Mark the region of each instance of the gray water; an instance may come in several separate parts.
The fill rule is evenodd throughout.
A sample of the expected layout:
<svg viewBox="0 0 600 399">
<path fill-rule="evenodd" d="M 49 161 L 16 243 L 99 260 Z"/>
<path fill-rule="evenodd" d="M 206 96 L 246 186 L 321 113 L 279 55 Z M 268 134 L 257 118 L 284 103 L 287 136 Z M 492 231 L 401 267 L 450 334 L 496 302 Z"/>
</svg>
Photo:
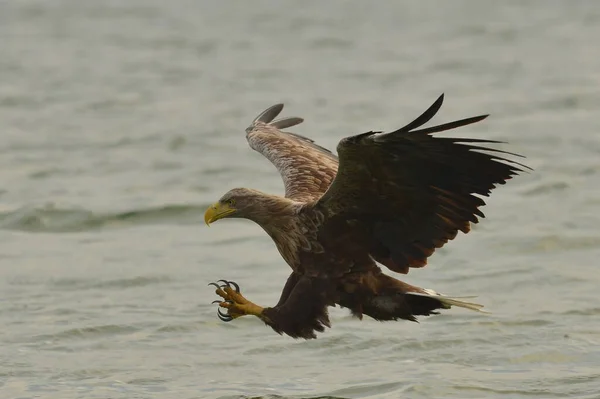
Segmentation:
<svg viewBox="0 0 600 399">
<path fill-rule="evenodd" d="M 600 227 L 600 8 L 597 2 L 340 2 L 253 2 L 28 0 L 0 2 L 0 398 L 221 398 L 258 397 L 313 398 L 600 398 Z M 256 319 L 243 318 L 227 324 L 217 320 L 211 281 L 223 278 L 238 281 L 248 298 L 264 306 L 275 304 L 289 271 L 269 238 L 255 224 L 238 220 L 218 222 L 209 228 L 203 224 L 203 210 L 231 187 L 243 186 L 280 194 L 283 188 L 277 171 L 245 142 L 244 129 L 259 112 L 277 102 L 286 102 L 285 114 L 307 119 L 295 130 L 334 150 L 340 138 L 370 130 L 389 130 L 404 125 L 429 106 L 444 91 L 447 100 L 435 123 L 490 112 L 490 119 L 455 134 L 509 141 L 500 148 L 527 155 L 525 162 L 535 170 L 496 190 L 484 210 L 488 217 L 468 235 L 461 235 L 431 258 L 428 266 L 400 278 L 414 284 L 455 295 L 477 295 L 491 316 L 456 309 L 414 323 L 358 321 L 340 309 L 331 309 L 333 328 L 310 342 L 277 335 Z"/>
</svg>

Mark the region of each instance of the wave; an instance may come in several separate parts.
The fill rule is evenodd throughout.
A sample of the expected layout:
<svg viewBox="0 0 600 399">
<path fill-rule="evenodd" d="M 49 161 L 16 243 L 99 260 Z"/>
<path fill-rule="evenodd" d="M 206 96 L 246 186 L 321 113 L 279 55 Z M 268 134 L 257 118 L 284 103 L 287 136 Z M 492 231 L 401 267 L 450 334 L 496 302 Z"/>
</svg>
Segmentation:
<svg viewBox="0 0 600 399">
<path fill-rule="evenodd" d="M 78 339 L 93 338 L 101 336 L 110 336 L 135 333 L 141 330 L 141 328 L 128 325 L 119 325 L 112 324 L 108 325 L 102 325 L 78 328 L 74 328 L 68 329 L 51 334 L 46 334 L 34 336 L 34 341 L 53 341 L 78 338 Z"/>
<path fill-rule="evenodd" d="M 312 396 L 308 397 L 302 396 L 282 396 L 278 395 L 256 396 L 244 396 L 237 395 L 233 396 L 223 396 L 216 399 L 349 399 L 347 398 L 331 396 Z"/>
<path fill-rule="evenodd" d="M 96 279 L 70 278 L 65 278 L 56 280 L 49 282 L 49 285 L 58 289 L 61 291 L 70 290 L 93 289 L 102 289 L 106 288 L 110 289 L 114 288 L 119 289 L 135 287 L 141 287 L 158 284 L 168 283 L 173 280 L 168 276 L 138 276 L 131 278 L 125 278 L 97 281 Z"/>
<path fill-rule="evenodd" d="M 107 228 L 124 228 L 138 225 L 155 224 L 194 224 L 203 222 L 203 214 L 208 204 L 191 204 L 187 205 L 170 205 L 112 213 L 99 213 L 81 208 L 57 208 L 51 205 L 42 207 L 25 207 L 12 211 L 0 212 L 0 229 L 33 232 L 51 232 L 64 233 L 86 231 Z"/>
</svg>

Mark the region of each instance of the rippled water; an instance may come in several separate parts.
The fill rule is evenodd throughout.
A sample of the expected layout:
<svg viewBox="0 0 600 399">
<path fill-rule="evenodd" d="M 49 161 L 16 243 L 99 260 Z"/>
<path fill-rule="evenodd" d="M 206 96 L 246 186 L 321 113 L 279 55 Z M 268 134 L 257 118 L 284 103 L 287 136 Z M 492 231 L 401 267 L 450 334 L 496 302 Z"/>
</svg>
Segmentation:
<svg viewBox="0 0 600 399">
<path fill-rule="evenodd" d="M 600 252 L 600 59 L 597 55 L 600 11 L 595 2 L 332 2 L 54 1 L 0 1 L 0 324 L 0 397 L 5 398 L 227 398 L 250 397 L 289 398 L 600 398 L 600 316 L 598 259 Z M 483 123 L 464 129 L 461 134 L 510 142 L 501 148 L 527 155 L 526 163 L 536 170 L 497 190 L 484 210 L 488 219 L 435 254 L 427 267 L 402 277 L 411 283 L 455 295 L 476 294 L 492 315 L 455 310 L 414 323 L 357 321 L 340 309 L 332 309 L 333 328 L 311 342 L 276 335 L 257 320 L 243 319 L 226 324 L 217 319 L 208 282 L 221 278 L 237 280 L 251 300 L 264 305 L 275 304 L 289 271 L 268 237 L 252 222 L 222 221 L 207 229 L 202 220 L 204 208 L 233 186 L 246 186 L 281 194 L 280 177 L 269 163 L 247 147 L 243 130 L 257 113 L 277 102 L 286 102 L 285 114 L 307 119 L 296 131 L 332 149 L 340 138 L 373 129 L 390 129 L 403 125 L 429 106 L 442 91 L 447 99 L 436 122 L 488 113 L 493 115 Z"/>
</svg>

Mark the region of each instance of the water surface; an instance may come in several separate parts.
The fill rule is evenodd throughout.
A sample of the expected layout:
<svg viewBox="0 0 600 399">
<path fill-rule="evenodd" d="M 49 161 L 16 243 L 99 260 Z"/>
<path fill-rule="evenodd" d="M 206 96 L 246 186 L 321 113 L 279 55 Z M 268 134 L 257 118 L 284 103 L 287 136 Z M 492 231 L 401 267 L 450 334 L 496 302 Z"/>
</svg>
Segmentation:
<svg viewBox="0 0 600 399">
<path fill-rule="evenodd" d="M 600 27 L 600 10 L 595 2 L 403 2 L 377 3 L 327 2 L 57 1 L 0 1 L 0 324 L 0 389 L 2 398 L 313 398 L 598 398 L 600 387 L 600 317 L 598 258 L 600 254 L 600 58 L 596 53 Z M 527 155 L 526 163 L 536 170 L 495 191 L 484 211 L 488 217 L 467 236 L 462 235 L 431 258 L 428 267 L 401 277 L 411 283 L 455 295 L 475 295 L 493 314 L 486 316 L 457 309 L 416 323 L 356 321 L 341 309 L 332 309 L 333 328 L 311 342 L 276 335 L 257 320 L 243 319 L 225 325 L 216 318 L 213 292 L 206 284 L 222 277 L 237 281 L 251 300 L 267 306 L 275 303 L 289 272 L 267 235 L 250 221 L 222 221 L 207 229 L 202 220 L 205 207 L 235 185 L 281 194 L 282 185 L 275 169 L 245 143 L 244 129 L 259 112 L 276 102 L 286 102 L 285 114 L 307 119 L 295 130 L 334 150 L 340 138 L 370 130 L 388 130 L 402 126 L 429 106 L 443 91 L 447 98 L 437 123 L 490 112 L 489 119 L 460 133 L 476 137 L 509 141 L 502 148 Z"/>
</svg>

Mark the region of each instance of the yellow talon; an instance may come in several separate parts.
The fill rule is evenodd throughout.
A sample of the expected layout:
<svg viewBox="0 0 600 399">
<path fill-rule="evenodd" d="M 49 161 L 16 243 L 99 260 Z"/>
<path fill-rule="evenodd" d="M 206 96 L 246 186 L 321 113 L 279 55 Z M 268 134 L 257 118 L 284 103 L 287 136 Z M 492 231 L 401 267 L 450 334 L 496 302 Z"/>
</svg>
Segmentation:
<svg viewBox="0 0 600 399">
<path fill-rule="evenodd" d="M 219 303 L 219 307 L 227 309 L 227 313 L 218 312 L 219 318 L 224 321 L 230 321 L 236 318 L 246 315 L 253 315 L 262 319 L 263 308 L 249 301 L 239 293 L 239 287 L 235 283 L 222 280 L 227 284 L 220 286 L 214 283 L 210 283 L 218 288 L 214 292 L 224 300 Z M 237 288 L 233 289 L 230 284 Z"/>
</svg>

